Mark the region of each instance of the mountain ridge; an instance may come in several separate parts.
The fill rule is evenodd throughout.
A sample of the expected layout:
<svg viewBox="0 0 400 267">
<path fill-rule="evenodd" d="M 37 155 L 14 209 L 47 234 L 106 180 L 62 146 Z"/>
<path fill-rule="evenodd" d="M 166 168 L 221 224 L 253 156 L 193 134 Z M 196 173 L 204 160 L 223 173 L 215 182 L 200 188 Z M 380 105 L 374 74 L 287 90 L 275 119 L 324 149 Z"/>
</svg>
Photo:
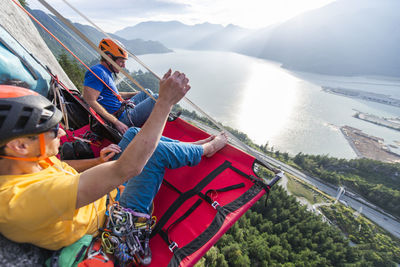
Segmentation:
<svg viewBox="0 0 400 267">
<path fill-rule="evenodd" d="M 57 33 L 57 37 L 75 54 L 85 62 L 89 63 L 96 59 L 98 59 L 97 52 L 92 49 L 87 43 L 82 40 L 66 26 L 59 26 L 64 24 L 55 17 L 40 10 L 29 10 L 42 24 L 52 32 Z M 133 52 L 135 55 L 139 55 L 151 53 L 163 53 L 172 52 L 172 51 L 159 42 L 150 40 L 144 40 L 139 38 L 128 40 L 114 34 L 110 34 L 111 37 L 120 41 L 128 50 Z M 74 26 L 89 38 L 93 43 L 98 44 L 104 35 L 92 26 L 71 22 Z M 65 53 L 65 49 L 60 45 L 41 28 L 35 24 L 35 25 L 45 42 L 56 56 Z M 92 55 L 88 50 L 93 51 L 96 56 Z M 82 46 L 86 48 L 82 50 Z M 65 32 L 67 29 L 68 33 Z M 81 41 L 76 41 L 76 39 Z"/>
<path fill-rule="evenodd" d="M 125 38 L 130 38 L 134 37 L 158 41 L 169 47 L 175 48 L 197 50 L 223 50 L 235 52 L 246 55 L 279 62 L 285 68 L 290 70 L 308 72 L 330 75 L 351 76 L 383 76 L 400 77 L 400 53 L 397 47 L 400 42 L 400 32 L 395 25 L 400 25 L 400 18 L 397 14 L 400 9 L 400 2 L 395 0 L 380 1 L 376 0 L 339 0 L 324 7 L 306 12 L 282 23 L 257 30 L 250 30 L 231 25 L 225 26 L 209 23 L 197 24 L 192 26 L 176 21 L 161 22 L 157 21 L 144 22 L 123 29 L 114 33 Z"/>
</svg>

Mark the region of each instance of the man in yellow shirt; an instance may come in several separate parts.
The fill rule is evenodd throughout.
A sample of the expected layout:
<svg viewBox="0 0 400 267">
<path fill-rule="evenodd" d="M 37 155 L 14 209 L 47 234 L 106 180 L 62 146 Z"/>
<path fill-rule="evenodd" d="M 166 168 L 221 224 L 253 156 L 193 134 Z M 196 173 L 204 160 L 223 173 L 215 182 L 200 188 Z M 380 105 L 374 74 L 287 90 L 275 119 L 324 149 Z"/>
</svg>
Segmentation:
<svg viewBox="0 0 400 267">
<path fill-rule="evenodd" d="M 124 192 L 125 203 L 129 208 L 148 213 L 149 201 L 153 200 L 160 184 L 159 175 L 163 175 L 163 170 L 169 167 L 174 168 L 186 165 L 197 164 L 202 156 L 211 156 L 228 142 L 224 134 L 193 144 L 181 143 L 170 140 L 163 140 L 161 134 L 171 109 L 191 88 L 184 73 L 168 71 L 160 82 L 159 98 L 149 118 L 141 130 L 134 129 L 130 131 L 131 137 L 124 136 L 125 142 L 122 149 L 116 145 L 112 145 L 102 150 L 100 157 L 96 159 L 76 160 L 66 163 L 59 161 L 56 157 L 60 143 L 60 137 L 66 133 L 58 127 L 62 114 L 45 98 L 29 90 L 13 86 L 0 85 L 0 232 L 9 239 L 18 242 L 28 242 L 44 248 L 55 250 L 73 243 L 86 234 L 95 234 L 105 221 L 106 195 L 128 180 L 127 188 Z M 149 192 L 144 201 L 140 199 L 129 199 L 141 189 Z M 186 157 L 176 157 L 179 162 L 175 163 L 173 158 L 179 149 Z M 124 150 L 117 160 L 108 161 L 115 155 Z M 142 176 L 139 189 L 135 178 Z M 154 178 L 150 172 L 155 169 L 159 172 Z M 186 155 L 186 149 L 198 152 Z M 170 146 L 172 142 L 173 148 L 169 150 Z M 164 153 L 152 153 L 156 151 Z"/>
</svg>

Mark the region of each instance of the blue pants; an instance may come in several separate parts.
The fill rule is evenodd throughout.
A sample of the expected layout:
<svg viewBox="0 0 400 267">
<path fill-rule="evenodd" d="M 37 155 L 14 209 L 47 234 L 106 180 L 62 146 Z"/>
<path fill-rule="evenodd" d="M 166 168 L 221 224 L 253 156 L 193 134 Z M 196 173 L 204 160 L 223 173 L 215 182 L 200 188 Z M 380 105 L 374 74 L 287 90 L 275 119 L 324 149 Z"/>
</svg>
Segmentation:
<svg viewBox="0 0 400 267">
<path fill-rule="evenodd" d="M 132 178 L 126 183 L 125 189 L 120 199 L 120 204 L 125 207 L 130 208 L 139 212 L 150 214 L 153 200 L 161 185 L 166 168 L 173 169 L 185 166 L 192 166 L 196 165 L 200 162 L 203 151 L 203 147 L 200 145 L 195 145 L 181 142 L 166 137 L 162 137 L 155 151 L 148 161 L 143 170 L 139 175 Z M 119 146 L 124 150 L 140 130 L 137 128 L 130 128 L 124 135 L 122 140 L 120 141 Z"/>
<path fill-rule="evenodd" d="M 148 96 L 145 92 L 141 91 L 129 100 L 135 104 L 135 108 L 128 108 L 124 111 L 119 120 L 125 124 L 130 127 L 134 126 L 137 127 L 142 127 L 145 122 L 150 115 L 154 106 L 155 101 Z M 150 89 L 145 89 L 156 99 L 158 98 L 158 94 L 153 93 Z"/>
</svg>

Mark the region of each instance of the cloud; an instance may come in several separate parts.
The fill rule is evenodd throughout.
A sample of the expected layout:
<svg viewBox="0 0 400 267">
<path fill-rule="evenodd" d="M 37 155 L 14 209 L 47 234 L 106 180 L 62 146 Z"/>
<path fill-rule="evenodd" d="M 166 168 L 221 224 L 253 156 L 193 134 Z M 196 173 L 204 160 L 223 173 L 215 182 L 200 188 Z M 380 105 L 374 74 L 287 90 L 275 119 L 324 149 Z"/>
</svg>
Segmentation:
<svg viewBox="0 0 400 267">
<path fill-rule="evenodd" d="M 92 20 L 99 24 L 99 26 L 111 32 L 124 27 L 133 25 L 142 21 L 149 20 L 164 20 L 164 16 L 179 17 L 180 15 L 189 13 L 191 6 L 184 2 L 177 0 L 65 0 L 70 4 Z M 79 22 L 85 24 L 89 24 L 76 13 L 62 0 L 48 0 L 46 1 L 64 16 L 74 22 Z M 51 13 L 35 0 L 26 0 L 32 9 L 41 9 L 47 13 Z"/>
<path fill-rule="evenodd" d="M 336 0 L 249 0 L 245 1 L 233 0 L 125 0 L 65 0 L 84 14 L 105 30 L 110 32 L 114 32 L 128 26 L 132 26 L 140 22 L 147 21 L 165 21 L 176 20 L 188 24 L 194 24 L 207 22 L 224 25 L 233 24 L 251 28 L 259 28 L 276 23 L 280 22 L 307 10 L 325 5 Z M 87 24 L 81 17 L 65 4 L 63 0 L 47 0 L 52 6 L 56 8 L 59 12 L 72 21 Z M 45 9 L 35 0 L 27 0 L 30 6 L 34 9 Z"/>
<path fill-rule="evenodd" d="M 113 19 L 117 20 L 126 17 L 138 16 L 142 17 L 165 13 L 170 13 L 180 14 L 186 12 L 190 6 L 189 4 L 163 0 L 120 0 L 95 0 L 97 1 L 89 0 L 71 0 L 70 3 L 74 6 L 92 17 L 97 17 Z"/>
</svg>

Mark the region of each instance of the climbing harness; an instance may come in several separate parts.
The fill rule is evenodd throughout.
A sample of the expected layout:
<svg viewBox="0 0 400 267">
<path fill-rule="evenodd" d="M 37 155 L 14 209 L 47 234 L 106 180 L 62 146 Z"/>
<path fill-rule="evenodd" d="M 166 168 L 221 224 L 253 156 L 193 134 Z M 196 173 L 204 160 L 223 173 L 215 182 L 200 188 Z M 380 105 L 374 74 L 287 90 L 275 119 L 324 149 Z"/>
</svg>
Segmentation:
<svg viewBox="0 0 400 267">
<path fill-rule="evenodd" d="M 122 115 L 125 110 L 129 109 L 133 109 L 135 106 L 135 105 L 132 101 L 128 100 L 124 100 L 121 104 L 120 108 L 115 112 L 112 114 L 117 118 L 118 118 Z M 134 125 L 132 121 L 131 120 L 130 116 L 128 116 L 129 122 L 130 120 L 131 125 Z"/>
</svg>

